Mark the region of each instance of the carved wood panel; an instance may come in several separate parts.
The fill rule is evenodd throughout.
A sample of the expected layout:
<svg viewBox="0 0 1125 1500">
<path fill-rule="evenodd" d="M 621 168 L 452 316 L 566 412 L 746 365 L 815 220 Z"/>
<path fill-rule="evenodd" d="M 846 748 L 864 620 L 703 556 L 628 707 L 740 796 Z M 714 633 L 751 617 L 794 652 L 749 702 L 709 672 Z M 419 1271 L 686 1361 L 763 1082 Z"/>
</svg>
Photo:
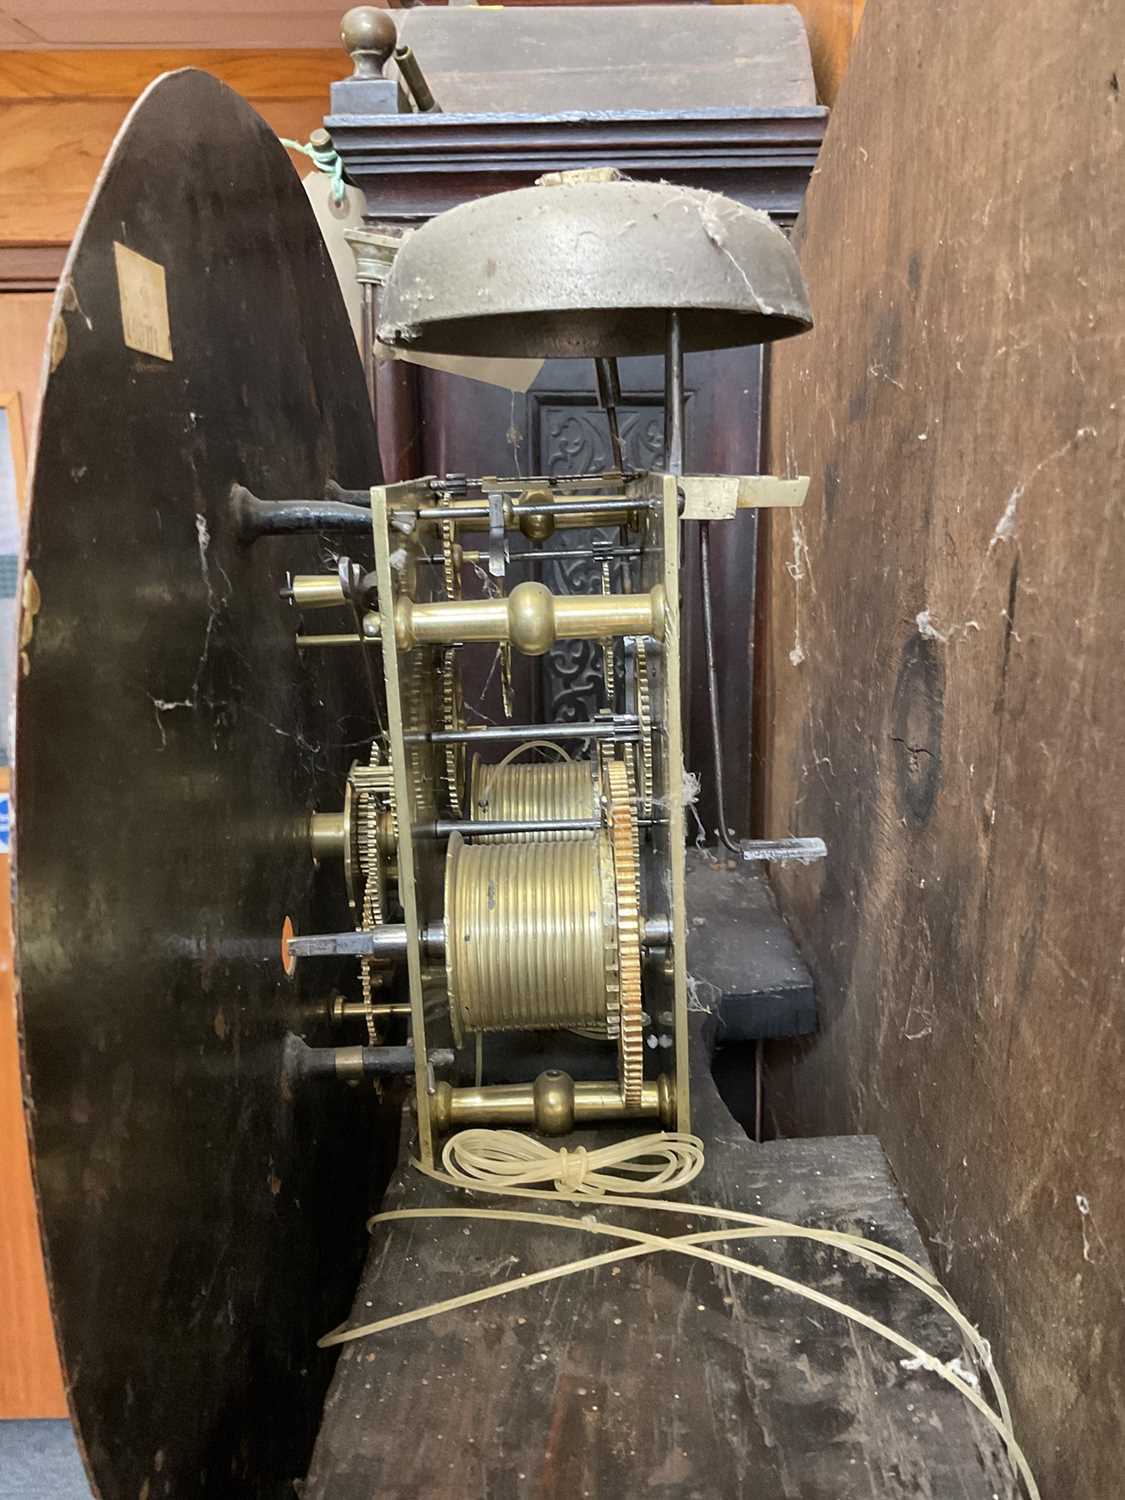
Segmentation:
<svg viewBox="0 0 1125 1500">
<path fill-rule="evenodd" d="M 595 398 L 593 366 L 589 360 L 550 360 L 528 392 L 517 394 L 435 371 L 419 371 L 419 425 L 422 471 L 517 474 L 556 473 L 605 467 L 609 456 L 608 430 Z M 723 687 L 723 742 L 729 821 L 741 835 L 749 832 L 751 713 L 755 546 L 755 513 L 749 510 L 720 528 L 712 555 L 719 668 Z M 693 472 L 755 473 L 759 467 L 761 350 L 739 349 L 687 356 L 686 467 Z M 712 840 L 717 821 L 711 789 L 711 742 L 706 700 L 695 528 L 688 528 L 681 586 L 686 764 L 703 778 L 698 813 Z M 550 659 L 515 658 L 517 717 L 535 719 L 548 712 L 570 719 L 586 715 L 591 670 L 600 678 L 600 652 L 596 643 Z M 629 461 L 639 467 L 660 463 L 663 431 L 662 360 L 622 359 L 623 431 Z M 500 716 L 496 672 L 488 655 L 465 653 L 466 695 L 492 719 Z M 548 587 L 574 590 L 596 581 L 573 573 L 559 577 L 562 560 L 540 570 Z M 551 547 L 574 546 L 579 533 L 570 530 L 552 540 Z M 532 545 L 514 537 L 513 548 Z M 527 573 L 512 567 L 513 581 Z"/>
<path fill-rule="evenodd" d="M 591 401 L 560 400 L 556 395 L 533 396 L 535 411 L 531 426 L 537 440 L 536 471 L 553 476 L 598 471 L 612 466 L 609 431 L 605 413 Z M 547 718 L 569 721 L 590 719 L 604 701 L 602 646 L 598 641 L 559 641 L 541 660 L 541 695 Z M 638 398 L 618 410 L 625 463 L 637 469 L 659 468 L 663 461 L 663 404 L 652 397 Z M 602 566 L 596 558 L 561 558 L 543 568 L 544 583 L 555 593 L 597 593 L 602 585 Z M 549 551 L 587 547 L 596 542 L 616 542 L 616 528 L 602 527 L 557 533 L 544 547 Z"/>
</svg>

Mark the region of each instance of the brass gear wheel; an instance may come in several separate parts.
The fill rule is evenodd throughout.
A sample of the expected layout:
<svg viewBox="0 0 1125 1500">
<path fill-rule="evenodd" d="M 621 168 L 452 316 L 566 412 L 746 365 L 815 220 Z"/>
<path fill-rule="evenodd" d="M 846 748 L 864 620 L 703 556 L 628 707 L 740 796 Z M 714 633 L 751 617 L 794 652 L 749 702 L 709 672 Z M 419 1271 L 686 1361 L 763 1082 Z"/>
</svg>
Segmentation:
<svg viewBox="0 0 1125 1500">
<path fill-rule="evenodd" d="M 614 709 L 616 694 L 615 653 L 616 643 L 615 637 L 607 637 L 601 641 L 603 679 L 606 697 L 606 704 L 610 711 Z M 608 559 L 601 562 L 601 588 L 603 596 L 610 596 L 612 592 L 610 565 Z"/>
<path fill-rule="evenodd" d="M 602 901 L 604 941 L 605 986 L 605 1036 L 618 1041 L 619 1059 L 621 1052 L 621 990 L 619 960 L 618 907 L 615 879 L 615 863 L 611 841 L 608 834 L 598 835 L 604 854 L 599 861 Z"/>
<path fill-rule="evenodd" d="M 442 654 L 441 677 L 442 723 L 445 730 L 461 730 L 465 729 L 463 694 L 456 648 L 451 646 L 444 649 Z M 462 817 L 464 811 L 467 757 L 465 744 L 462 742 L 443 746 L 443 775 L 450 814 L 454 817 Z"/>
<path fill-rule="evenodd" d="M 640 891 L 640 847 L 634 801 L 635 789 L 631 764 L 625 760 L 609 760 L 604 766 L 617 914 L 617 951 L 619 1078 L 623 1102 L 628 1107 L 640 1107 L 643 1091 L 643 1010 Z"/>
<path fill-rule="evenodd" d="M 376 743 L 372 749 L 370 762 L 366 765 L 355 763 L 351 768 L 348 779 L 355 803 L 354 823 L 359 872 L 365 878 L 378 856 L 378 815 L 388 811 L 396 817 L 393 767 L 382 761 L 380 749 Z M 397 837 L 397 818 L 394 831 Z"/>
<path fill-rule="evenodd" d="M 353 870 L 362 882 L 362 895 L 356 905 L 357 930 L 367 931 L 385 923 L 387 911 L 387 869 L 381 842 L 380 823 L 388 810 L 394 819 L 395 800 L 392 767 L 382 762 L 378 743 L 372 746 L 370 762 L 365 766 L 358 763 L 352 766 L 348 779 L 351 833 L 354 843 Z M 362 999 L 370 1045 L 378 1042 L 378 1031 L 373 1011 L 373 994 L 382 984 L 390 963 L 385 960 L 361 958 L 359 962 Z"/>
<path fill-rule="evenodd" d="M 646 649 L 643 640 L 637 639 L 635 643 L 634 677 L 635 691 L 635 706 L 641 738 L 636 742 L 636 777 L 639 794 L 639 809 L 642 817 L 651 818 L 654 813 L 655 793 L 653 725 Z"/>
<path fill-rule="evenodd" d="M 453 519 L 442 519 L 440 523 L 440 531 L 442 547 L 443 586 L 446 599 L 456 599 L 461 597 L 462 589 L 460 569 L 456 544 L 456 526 Z M 447 498 L 442 504 L 449 504 Z"/>
<path fill-rule="evenodd" d="M 376 852 L 365 882 L 364 893 L 360 916 L 359 930 L 371 930 L 385 922 L 385 902 L 384 873 L 376 836 L 370 845 Z M 361 958 L 359 962 L 362 999 L 370 1045 L 377 1045 L 378 1030 L 373 1010 L 374 991 L 381 987 L 387 963 L 371 958 Z"/>
</svg>

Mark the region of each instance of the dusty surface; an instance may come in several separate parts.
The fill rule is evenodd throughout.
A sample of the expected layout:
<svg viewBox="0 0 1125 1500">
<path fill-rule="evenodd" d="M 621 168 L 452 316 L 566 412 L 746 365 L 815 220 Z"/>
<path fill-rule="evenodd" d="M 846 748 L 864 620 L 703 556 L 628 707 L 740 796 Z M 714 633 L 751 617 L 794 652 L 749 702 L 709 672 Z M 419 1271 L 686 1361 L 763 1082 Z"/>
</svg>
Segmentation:
<svg viewBox="0 0 1125 1500">
<path fill-rule="evenodd" d="M 779 875 L 784 907 L 817 979 L 822 1031 L 772 1084 L 784 1123 L 804 1131 L 877 1131 L 945 1277 L 996 1346 L 1045 1495 L 1101 1500 L 1118 1495 L 1125 1396 L 1122 941 L 1125 828 L 1121 604 L 1125 582 L 1122 474 L 1121 194 L 1120 7 L 1036 2 L 1015 9 L 910 1 L 869 6 L 807 202 L 799 243 L 818 328 L 774 352 L 771 470 L 814 476 L 804 512 L 771 519 L 768 834 L 823 834 L 830 850 L 825 866 Z"/>
<path fill-rule="evenodd" d="M 899 1350 L 827 1311 L 718 1267 L 660 1254 L 581 1274 L 343 1346 L 303 1500 L 479 1500 L 483 1497 L 660 1497 L 664 1500 L 724 1500 L 758 1494 L 789 1500 L 1015 1500 L 1004 1456 L 959 1395 L 933 1376 L 902 1368 Z M 686 1194 L 696 1200 L 865 1232 L 916 1255 L 921 1245 L 875 1138 L 751 1143 L 725 1111 L 698 1049 L 692 1083 L 696 1127 L 708 1143 L 707 1168 Z M 405 1221 L 377 1227 L 350 1321 L 357 1324 L 605 1249 L 608 1241 L 560 1229 L 452 1221 Z M 732 1250 L 856 1304 L 948 1358 L 957 1353 L 957 1339 L 928 1303 L 860 1263 L 810 1244 L 760 1242 Z M 389 1194 L 388 1208 L 488 1202 L 429 1183 L 404 1158 Z M 597 1215 L 608 1221 L 675 1233 L 671 1216 L 618 1209 Z"/>
<path fill-rule="evenodd" d="M 775 898 L 761 865 L 754 866 L 710 850 L 688 849 L 685 888 L 687 911 L 687 962 L 691 1008 L 711 1011 L 719 1020 L 718 1045 L 775 1037 L 804 1035 L 817 1029 L 816 997 L 812 977 L 778 911 Z"/>
</svg>

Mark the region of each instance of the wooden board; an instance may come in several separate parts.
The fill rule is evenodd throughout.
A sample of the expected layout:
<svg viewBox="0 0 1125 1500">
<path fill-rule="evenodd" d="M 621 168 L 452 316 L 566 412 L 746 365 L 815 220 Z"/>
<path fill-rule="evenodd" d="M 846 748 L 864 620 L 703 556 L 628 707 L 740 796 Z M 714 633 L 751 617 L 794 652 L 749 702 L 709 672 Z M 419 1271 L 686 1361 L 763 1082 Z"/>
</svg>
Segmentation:
<svg viewBox="0 0 1125 1500">
<path fill-rule="evenodd" d="M 247 97 L 278 134 L 304 142 L 326 112 L 329 82 L 349 72 L 347 56 L 334 49 L 297 49 L 279 52 L 189 51 L 181 50 L 0 52 L 0 243 L 66 244 L 71 239 L 102 160 L 135 97 L 156 75 L 185 66 L 202 67 Z M 294 155 L 294 163 L 302 173 L 308 169 L 307 159 Z"/>
<path fill-rule="evenodd" d="M 12 962 L 10 885 L 10 856 L 0 852 L 0 1201 L 5 1205 L 0 1220 L 0 1325 L 11 1331 L 0 1343 L 0 1419 L 56 1417 L 65 1414 L 66 1406 L 45 1281 L 24 1120 Z M 6 294 L 0 298 L 0 394 L 0 401 L 10 427 L 0 434 L 11 442 L 19 501 L 25 506 L 25 438 L 38 405 L 38 383 L 51 300 L 49 296 Z M 0 768 L 0 793 L 9 792 L 10 772 Z"/>
<path fill-rule="evenodd" d="M 691 107 L 776 108 L 809 106 L 816 102 L 808 42 L 800 15 L 791 4 L 727 10 L 696 5 L 610 7 L 592 16 L 567 7 L 424 6 L 402 12 L 397 18 L 400 35 L 422 62 L 436 99 L 446 113 L 553 114 L 561 111 L 604 110 L 610 98 L 614 110 L 666 111 Z"/>
<path fill-rule="evenodd" d="M 1125 705 L 1121 685 L 1124 552 L 1121 254 L 1125 207 L 1117 190 L 1123 130 L 1117 8 L 1040 0 L 1014 8 L 886 0 L 869 6 L 808 199 L 799 241 L 818 329 L 774 351 L 771 443 L 774 468 L 815 476 L 803 513 L 770 519 L 769 832 L 824 835 L 827 864 L 778 874 L 787 913 L 817 977 L 823 1030 L 770 1085 L 783 1125 L 808 1131 L 877 1130 L 951 1286 L 995 1346 L 1045 1496 L 1119 1494 L 1125 1358 L 1125 1136 L 1121 937 L 1125 892 Z"/>
<path fill-rule="evenodd" d="M 356 1246 L 378 1156 L 377 1112 L 370 1092 L 303 1087 L 286 1068 L 288 1031 L 325 1042 L 322 986 L 340 978 L 329 971 L 284 977 L 279 941 L 286 916 L 304 932 L 341 920 L 344 893 L 309 858 L 306 821 L 313 807 L 338 805 L 343 774 L 371 719 L 356 662 L 326 658 L 313 676 L 294 645 L 295 618 L 277 595 L 288 572 L 320 569 L 324 554 L 317 536 L 240 540 L 229 499 L 236 481 L 267 497 L 319 494 L 330 477 L 351 488 L 379 479 L 373 422 L 348 320 L 306 196 L 270 130 L 233 92 L 201 72 L 182 71 L 145 93 L 106 165 L 53 309 L 51 350 L 33 470 L 22 597 L 41 601 L 26 618 L 26 664 L 17 693 L 15 882 L 18 992 L 27 1104 L 50 1290 L 75 1425 L 100 1500 L 160 1494 L 281 1498 L 305 1466 L 330 1363 L 311 1347 L 327 1308 L 346 1309 L 359 1267 Z M 166 295 L 137 327 L 126 291 L 155 281 Z"/>
<path fill-rule="evenodd" d="M 11 954 L 10 861 L 6 854 L 0 858 L 0 879 L 4 887 L 0 902 L 0 1189 L 4 1206 L 0 1232 L 0 1321 L 7 1332 L 0 1346 L 0 1419 L 63 1417 L 67 1409 L 46 1286 L 24 1122 Z"/>
<path fill-rule="evenodd" d="M 41 375 L 45 357 L 46 335 L 52 299 L 48 293 L 38 292 L 0 292 L 0 391 L 14 391 L 19 395 L 25 451 L 30 443 L 38 417 Z"/>
<path fill-rule="evenodd" d="M 0 97 L 6 101 L 61 98 L 74 99 L 110 98 L 132 100 L 159 73 L 192 66 L 209 72 L 248 98 L 294 101 L 325 94 L 333 80 L 347 75 L 351 68 L 343 48 L 271 50 L 229 50 L 139 49 L 121 50 L 0 51 Z"/>
<path fill-rule="evenodd" d="M 688 849 L 686 886 L 688 982 L 693 1005 L 705 1007 L 718 1019 L 717 1043 L 721 1044 L 809 1034 L 817 1029 L 816 995 L 812 976 L 779 912 L 769 883 L 761 869 L 713 851 Z"/>
<path fill-rule="evenodd" d="M 818 97 L 825 104 L 834 105 L 847 71 L 849 57 L 864 12 L 865 0 L 794 0 L 807 28 Z"/>
<path fill-rule="evenodd" d="M 657 1496 L 664 1500 L 763 1495 L 818 1500 L 870 1495 L 890 1500 L 1014 1500 L 1015 1492 L 997 1442 L 960 1397 L 932 1377 L 902 1369 L 894 1348 L 793 1297 L 710 1266 L 665 1255 L 621 1263 L 343 1346 L 303 1500 L 463 1500 L 467 1497 Z M 707 1141 L 708 1166 L 686 1195 L 700 1201 L 870 1232 L 912 1255 L 924 1253 L 876 1140 L 867 1138 L 752 1144 L 726 1112 L 711 1081 L 700 1025 L 696 1025 L 692 1090 L 695 1124 Z M 608 1248 L 606 1241 L 578 1233 L 513 1224 L 407 1221 L 378 1228 L 352 1311 L 361 1322 Z M 755 1243 L 754 1258 L 860 1305 L 950 1358 L 958 1341 L 924 1300 L 816 1247 Z M 422 1179 L 404 1155 L 388 1196 L 387 1207 L 486 1204 Z M 616 1209 L 596 1216 L 666 1233 L 678 1226 L 670 1216 Z"/>
<path fill-rule="evenodd" d="M 281 9 L 267 0 L 235 0 L 231 5 L 211 3 L 196 7 L 175 4 L 172 0 L 47 0 L 6 0 L 5 15 L 0 22 L 0 38 L 6 46 L 40 49 L 56 48 L 237 48 L 248 44 L 280 51 L 331 48 L 338 37 L 340 12 L 337 0 L 295 0 Z"/>
<path fill-rule="evenodd" d="M 848 59 L 863 13 L 865 0 L 794 0 L 807 30 L 818 97 L 824 104 L 833 105 L 847 70 Z M 773 0 L 713 0 L 718 4 L 770 4 Z"/>
</svg>

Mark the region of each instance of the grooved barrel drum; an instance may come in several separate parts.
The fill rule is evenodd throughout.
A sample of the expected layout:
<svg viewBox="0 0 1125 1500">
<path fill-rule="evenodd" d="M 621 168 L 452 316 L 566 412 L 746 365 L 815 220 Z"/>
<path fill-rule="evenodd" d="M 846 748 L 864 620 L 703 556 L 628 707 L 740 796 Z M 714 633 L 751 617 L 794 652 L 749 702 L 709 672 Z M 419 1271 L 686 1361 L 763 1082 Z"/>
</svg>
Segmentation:
<svg viewBox="0 0 1125 1500">
<path fill-rule="evenodd" d="M 446 961 L 451 1015 L 456 1033 L 524 1028 L 535 1029 L 577 1027 L 606 1031 L 608 1010 L 616 993 L 616 921 L 611 850 L 604 834 L 579 840 L 530 843 L 465 843 L 457 836 L 451 841 L 446 866 Z"/>
<path fill-rule="evenodd" d="M 515 763 L 491 765 L 474 755 L 471 772 L 471 817 L 483 820 L 542 821 L 564 819 L 588 819 L 600 815 L 599 794 L 592 761 L 568 760 L 551 763 Z M 488 835 L 489 842 L 525 842 L 590 840 L 589 832 L 574 831 L 548 834 L 523 833 Z"/>
</svg>

